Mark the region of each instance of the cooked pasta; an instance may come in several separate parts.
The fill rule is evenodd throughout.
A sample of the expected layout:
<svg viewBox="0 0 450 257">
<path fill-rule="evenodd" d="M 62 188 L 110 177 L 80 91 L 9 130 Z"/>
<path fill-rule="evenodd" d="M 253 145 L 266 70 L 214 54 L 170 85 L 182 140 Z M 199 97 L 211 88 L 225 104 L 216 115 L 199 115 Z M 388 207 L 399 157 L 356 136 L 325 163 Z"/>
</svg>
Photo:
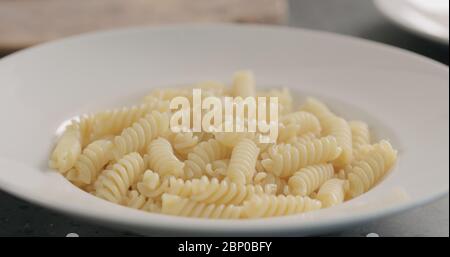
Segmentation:
<svg viewBox="0 0 450 257">
<path fill-rule="evenodd" d="M 320 209 L 321 207 L 321 202 L 317 200 L 312 199 L 308 197 L 297 196 L 287 195 L 289 196 L 280 195 L 276 196 L 272 195 L 255 195 L 250 200 L 245 202 L 243 206 L 243 215 L 248 218 L 260 218 L 267 217 L 282 216 L 302 213 Z"/>
<path fill-rule="evenodd" d="M 336 166 L 342 167 L 350 163 L 353 157 L 352 137 L 352 133 L 350 127 L 346 121 L 332 113 L 326 105 L 318 100 L 317 99 L 309 98 L 306 102 L 301 108 L 302 111 L 306 111 L 311 113 L 315 115 L 319 120 L 323 129 L 322 135 L 327 136 L 334 136 L 342 150 L 341 155 L 334 162 Z"/>
<path fill-rule="evenodd" d="M 256 95 L 256 91 L 254 77 L 252 72 L 248 71 L 240 71 L 240 72 L 235 73 L 231 91 L 233 96 L 238 97 L 246 98 L 247 97 L 253 97 Z"/>
<path fill-rule="evenodd" d="M 162 197 L 162 208 L 161 212 L 164 214 L 181 216 L 190 217 L 209 218 L 220 219 L 237 219 L 241 217 L 242 207 L 238 206 L 230 205 L 224 205 L 206 204 L 197 202 L 186 198 L 182 198 L 176 195 L 164 194 Z"/>
<path fill-rule="evenodd" d="M 353 151 L 356 159 L 357 158 L 366 151 L 361 148 L 364 148 L 370 145 L 371 143 L 370 133 L 368 125 L 366 123 L 359 121 L 350 121 L 349 124 L 351 129 L 352 137 Z"/>
<path fill-rule="evenodd" d="M 146 197 L 140 194 L 138 191 L 134 190 L 130 190 L 129 192 L 128 190 L 127 196 L 124 200 L 123 204 L 128 207 L 135 209 L 142 209 L 145 205 L 147 201 Z"/>
<path fill-rule="evenodd" d="M 334 167 L 330 164 L 319 164 L 317 165 L 309 166 L 301 169 L 297 172 L 292 175 L 289 179 L 289 192 L 295 195 L 306 196 L 317 190 L 324 182 L 333 177 L 334 173 Z"/>
<path fill-rule="evenodd" d="M 131 153 L 121 158 L 117 163 L 113 165 L 112 169 L 103 171 L 95 183 L 95 195 L 106 200 L 116 203 L 122 203 L 123 199 L 126 195 L 131 185 L 135 183 L 139 176 L 143 173 L 144 169 L 144 162 L 141 156 L 137 153 Z"/>
<path fill-rule="evenodd" d="M 156 198 L 161 196 L 162 194 L 167 192 L 169 188 L 169 177 L 167 177 L 161 178 L 161 177 L 158 173 L 154 172 L 151 170 L 146 170 L 143 175 L 141 181 L 137 183 L 137 188 L 139 192 L 140 193 L 145 196 L 149 198 Z"/>
<path fill-rule="evenodd" d="M 227 172 L 227 177 L 233 182 L 239 184 L 247 184 L 252 181 L 259 152 L 259 149 L 253 141 L 248 139 L 242 139 L 236 146 L 233 150 L 228 167 Z"/>
<path fill-rule="evenodd" d="M 263 186 L 264 188 L 268 187 L 274 189 L 275 189 L 276 194 L 285 194 L 286 192 L 286 187 L 288 187 L 288 182 L 284 179 L 274 175 L 270 173 L 263 172 L 259 172 L 255 174 L 253 181 L 254 184 Z"/>
<path fill-rule="evenodd" d="M 192 200 L 208 204 L 212 203 L 217 204 L 229 204 L 238 205 L 242 204 L 245 200 L 249 200 L 253 195 L 273 194 L 274 192 L 269 189 L 265 189 L 261 186 L 257 185 L 246 185 L 238 184 L 224 180 L 220 181 L 216 178 L 210 179 L 212 180 L 206 179 L 202 180 L 198 180 L 194 182 L 193 193 L 191 197 Z"/>
<path fill-rule="evenodd" d="M 92 134 L 95 127 L 95 118 L 97 118 L 93 115 L 82 115 L 79 119 L 79 128 L 81 140 L 81 146 L 84 147 L 91 143 L 92 141 Z"/>
<path fill-rule="evenodd" d="M 95 115 L 95 119 L 92 134 L 92 139 L 98 139 L 108 135 L 117 135 L 121 133 L 124 129 L 129 127 L 140 119 L 144 117 L 153 110 L 168 112 L 168 102 L 166 107 L 163 103 L 159 101 L 155 102 L 138 105 L 139 106 L 125 107 L 101 112 Z M 159 107 L 159 104 L 164 105 Z"/>
<path fill-rule="evenodd" d="M 331 118 L 327 121 L 328 125 L 324 127 L 324 132 L 327 135 L 334 136 L 338 143 L 339 147 L 341 147 L 342 151 L 341 155 L 334 161 L 334 164 L 339 167 L 343 167 L 351 162 L 353 157 L 352 135 L 350 127 L 344 119 L 337 117 Z"/>
<path fill-rule="evenodd" d="M 171 144 L 172 144 L 175 151 L 181 158 L 186 159 L 188 154 L 193 151 L 193 149 L 199 142 L 199 137 L 193 134 L 195 133 L 192 132 L 186 132 L 188 133 L 183 133 L 173 134 L 169 137 L 170 139 Z"/>
<path fill-rule="evenodd" d="M 167 134 L 169 129 L 169 117 L 167 113 L 162 113 L 155 111 L 152 112 L 132 125 L 132 126 L 125 129 L 120 136 L 116 136 L 114 139 L 113 151 L 114 157 L 117 160 L 123 156 L 131 152 L 141 152 L 145 147 L 149 145 L 152 140 L 160 136 Z"/>
<path fill-rule="evenodd" d="M 253 73 L 249 71 L 239 71 L 234 76 L 230 86 L 214 81 L 206 81 L 181 87 L 156 89 L 147 94 L 137 105 L 82 115 L 70 121 L 57 141 L 49 159 L 49 166 L 57 170 L 74 185 L 95 196 L 123 206 L 147 212 L 189 217 L 220 219 L 247 219 L 291 215 L 332 207 L 363 194 L 376 186 L 395 164 L 398 153 L 386 139 L 372 145 L 370 127 L 362 121 L 347 121 L 318 100 L 309 97 L 299 108 L 294 104 L 293 95 L 288 89 L 257 90 Z M 171 127 L 174 118 L 179 118 L 184 129 L 180 132 Z M 175 97 L 182 101 L 177 110 L 171 109 Z M 246 99 L 244 109 L 235 97 Z M 240 121 L 244 121 L 243 131 L 236 129 Z M 214 131 L 208 130 L 213 121 Z M 256 125 L 256 131 L 248 131 Z M 263 136 L 271 141 L 262 141 Z"/>
<path fill-rule="evenodd" d="M 229 164 L 229 159 L 226 159 L 222 160 L 218 160 L 214 161 L 211 163 L 207 164 L 205 168 L 206 174 L 208 176 L 212 178 L 216 178 L 221 179 L 225 178 L 227 173 L 227 169 Z"/>
<path fill-rule="evenodd" d="M 321 202 L 323 208 L 328 208 L 342 203 L 345 199 L 345 194 L 348 189 L 348 181 L 344 180 L 338 179 L 333 178 L 323 183 L 318 192 L 315 198 Z"/>
<path fill-rule="evenodd" d="M 107 140 L 97 140 L 88 145 L 80 156 L 75 164 L 75 177 L 72 178 L 73 181 L 81 182 L 85 184 L 89 184 L 96 179 L 98 174 L 103 168 L 111 159 L 111 154 L 110 150 L 112 146 L 111 141 Z"/>
<path fill-rule="evenodd" d="M 169 141 L 163 138 L 159 138 L 154 140 L 149 144 L 147 152 L 149 157 L 148 162 L 149 168 L 157 172 L 163 176 L 170 175 L 178 177 L 184 177 L 184 163 L 181 161 L 174 155 L 172 147 Z"/>
<path fill-rule="evenodd" d="M 395 163 L 397 158 L 397 151 L 394 150 L 389 142 L 383 140 L 378 144 L 374 145 L 373 149 L 361 160 L 359 160 L 347 167 L 347 174 L 350 185 L 348 193 L 348 197 L 353 198 L 358 196 L 366 192 L 378 183 L 383 176 L 390 170 Z"/>
<path fill-rule="evenodd" d="M 231 155 L 231 149 L 223 145 L 218 141 L 214 139 L 209 139 L 208 141 L 202 142 L 195 147 L 192 152 L 188 154 L 188 158 L 185 162 L 185 174 L 187 178 L 199 178 L 206 173 L 205 172 L 206 165 L 211 163 L 216 160 L 229 159 Z"/>
<path fill-rule="evenodd" d="M 340 156 L 341 150 L 337 143 L 336 139 L 330 136 L 319 139 L 313 140 L 304 144 L 298 144 L 294 145 L 286 144 L 277 145 L 270 148 L 268 152 L 268 158 L 261 161 L 262 164 L 267 171 L 281 177 L 285 178 L 290 176 L 300 169 L 311 165 L 329 162 L 334 160 Z"/>
<path fill-rule="evenodd" d="M 297 136 L 301 136 L 310 133 L 317 136 L 321 134 L 322 129 L 318 118 L 311 113 L 305 112 L 300 111 L 300 112 L 291 113 L 286 115 L 281 118 L 280 122 L 286 127 L 285 130 L 287 131 L 280 130 L 278 142 L 285 142 L 291 138 Z M 288 130 L 292 130 L 296 133 L 292 133 Z"/>
<path fill-rule="evenodd" d="M 154 199 L 148 198 L 147 198 L 135 190 L 130 190 L 127 195 L 127 196 L 124 200 L 124 201 L 123 205 L 131 208 L 145 211 L 149 212 L 158 213 L 161 211 L 161 202 L 155 201 Z"/>
<path fill-rule="evenodd" d="M 335 116 L 329 109 L 325 104 L 314 98 L 308 98 L 304 104 L 300 107 L 300 111 L 304 111 L 309 112 L 313 114 L 318 118 L 320 122 L 323 122 L 331 117 Z"/>
<path fill-rule="evenodd" d="M 74 121 L 66 128 L 63 134 L 59 138 L 56 146 L 52 153 L 49 163 L 49 167 L 56 169 L 61 173 L 65 173 L 71 169 L 75 164 L 82 151 L 82 140 L 80 130 L 80 126 L 78 122 Z"/>
<path fill-rule="evenodd" d="M 289 144 L 296 145 L 301 144 L 305 144 L 312 141 L 312 140 L 317 139 L 317 136 L 315 134 L 311 133 L 307 133 L 301 136 L 296 136 L 292 138 L 291 138 L 286 142 Z"/>
</svg>

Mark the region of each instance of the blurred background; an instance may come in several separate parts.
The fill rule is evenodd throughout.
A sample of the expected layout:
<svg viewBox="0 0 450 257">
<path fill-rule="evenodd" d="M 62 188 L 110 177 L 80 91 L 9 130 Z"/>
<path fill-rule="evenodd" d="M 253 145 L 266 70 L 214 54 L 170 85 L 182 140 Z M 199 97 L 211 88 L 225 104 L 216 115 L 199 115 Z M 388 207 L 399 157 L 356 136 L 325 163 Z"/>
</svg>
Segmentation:
<svg viewBox="0 0 450 257">
<path fill-rule="evenodd" d="M 132 26 L 152 26 L 168 24 L 222 22 L 267 24 L 321 30 L 364 38 L 392 45 L 412 51 L 448 65 L 449 7 L 449 0 L 248 0 L 0 0 L 0 58 L 21 49 L 47 41 L 91 31 Z M 124 231 L 101 227 L 41 208 L 15 198 L 0 191 L 0 236 L 135 236 Z M 448 196 L 429 205 L 401 214 L 358 227 L 351 228 L 333 236 L 364 236 L 368 235 L 391 236 L 449 236 L 449 200 Z"/>
</svg>

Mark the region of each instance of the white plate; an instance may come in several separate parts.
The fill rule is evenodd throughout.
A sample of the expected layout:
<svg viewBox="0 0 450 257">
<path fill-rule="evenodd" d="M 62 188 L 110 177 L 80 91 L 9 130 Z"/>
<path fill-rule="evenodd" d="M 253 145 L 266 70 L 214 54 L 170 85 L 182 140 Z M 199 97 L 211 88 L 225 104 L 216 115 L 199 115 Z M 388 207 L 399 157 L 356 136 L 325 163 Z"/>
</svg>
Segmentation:
<svg viewBox="0 0 450 257">
<path fill-rule="evenodd" d="M 0 129 L 0 189 L 32 202 L 95 222 L 105 223 L 146 234 L 229 235 L 300 235 L 324 233 L 368 221 L 415 207 L 447 194 L 449 186 L 449 73 L 447 67 L 425 58 L 405 51 L 362 40 L 326 33 L 278 27 L 217 25 L 192 25 L 154 28 L 138 28 L 89 34 L 42 45 L 12 55 L 0 60 L 0 114 L 2 118 Z M 123 104 L 137 99 L 154 86 L 181 84 L 210 79 L 228 81 L 233 72 L 245 68 L 253 69 L 260 85 L 289 87 L 301 97 L 312 95 L 324 100 L 340 114 L 349 119 L 361 119 L 369 122 L 378 138 L 389 138 L 399 151 L 399 163 L 389 176 L 370 192 L 338 207 L 294 216 L 266 219 L 238 221 L 193 219 L 151 214 L 122 207 L 96 198 L 70 185 L 61 175 L 47 168 L 47 159 L 54 140 L 55 128 L 69 117 Z"/>
<path fill-rule="evenodd" d="M 375 0 L 376 5 L 386 16 L 388 18 L 395 23 L 415 33 L 436 41 L 446 44 L 449 43 L 449 0 Z"/>
</svg>

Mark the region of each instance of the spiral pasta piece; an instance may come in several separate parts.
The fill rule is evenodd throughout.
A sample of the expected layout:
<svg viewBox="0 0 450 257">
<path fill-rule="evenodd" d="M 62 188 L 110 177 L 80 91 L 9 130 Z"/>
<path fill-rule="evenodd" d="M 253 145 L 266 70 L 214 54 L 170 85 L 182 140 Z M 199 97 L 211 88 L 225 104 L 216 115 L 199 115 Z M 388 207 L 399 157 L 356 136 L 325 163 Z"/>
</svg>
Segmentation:
<svg viewBox="0 0 450 257">
<path fill-rule="evenodd" d="M 120 134 L 123 130 L 129 127 L 140 119 L 144 117 L 148 114 L 153 110 L 164 111 L 168 111 L 168 103 L 163 105 L 160 101 L 154 101 L 156 102 L 143 104 L 137 106 L 127 107 L 120 108 L 106 111 L 95 114 L 95 120 L 92 135 L 93 139 L 98 139 L 108 135 L 116 135 Z"/>
<path fill-rule="evenodd" d="M 354 198 L 366 192 L 378 183 L 382 178 L 392 167 L 395 163 L 397 158 L 397 151 L 394 150 L 389 142 L 384 140 L 373 146 L 373 148 L 370 152 L 366 154 L 364 158 L 353 163 L 348 167 L 346 169 L 347 176 L 350 184 L 348 194 L 348 198 Z"/>
<path fill-rule="evenodd" d="M 169 118 L 167 113 L 161 113 L 156 111 L 152 111 L 151 113 L 140 119 L 131 126 L 125 129 L 120 136 L 115 136 L 114 141 L 113 152 L 115 160 L 119 159 L 123 156 L 131 152 L 141 152 L 154 139 L 160 136 L 164 136 L 168 132 L 169 128 Z"/>
<path fill-rule="evenodd" d="M 256 133 L 252 132 L 220 132 L 218 133 L 214 133 L 214 138 L 220 142 L 222 144 L 230 148 L 234 148 L 238 143 L 244 139 L 249 139 L 253 141 L 261 151 L 265 151 L 271 144 L 267 143 L 261 143 L 260 140 L 261 133 L 257 132 Z"/>
<path fill-rule="evenodd" d="M 207 218 L 214 219 L 237 219 L 241 217 L 242 207 L 238 206 L 230 205 L 220 205 L 199 203 L 186 198 L 182 198 L 178 196 L 169 194 L 164 194 L 162 197 L 162 208 L 161 212 L 164 214 L 180 216 L 189 217 Z"/>
<path fill-rule="evenodd" d="M 322 130 L 319 119 L 314 115 L 308 112 L 298 111 L 300 112 L 291 113 L 282 117 L 280 121 L 286 128 L 280 130 L 279 135 L 279 142 L 285 142 L 291 138 L 297 136 L 301 136 L 308 133 L 311 133 L 317 136 L 321 135 L 321 130 Z M 296 133 L 292 135 L 293 134 L 288 130 L 292 130 Z"/>
<path fill-rule="evenodd" d="M 92 135 L 95 124 L 95 116 L 91 115 L 81 115 L 79 118 L 79 128 L 81 140 L 81 144 L 82 148 L 83 148 L 92 142 Z"/>
<path fill-rule="evenodd" d="M 80 124 L 74 120 L 66 129 L 63 134 L 59 138 L 56 146 L 51 155 L 49 166 L 56 169 L 61 173 L 65 173 L 71 169 L 75 164 L 78 158 L 81 154 L 82 146 L 82 136 L 80 130 Z"/>
<path fill-rule="evenodd" d="M 325 104 L 318 100 L 310 97 L 311 98 L 307 98 L 306 102 L 300 107 L 300 111 L 303 111 L 311 113 L 317 117 L 321 123 L 331 117 L 335 117 L 335 116 L 329 109 Z"/>
<path fill-rule="evenodd" d="M 162 178 L 159 174 L 151 170 L 146 170 L 144 173 L 141 181 L 137 183 L 137 190 L 143 195 L 149 198 L 156 198 L 167 192 L 169 188 L 169 181 L 170 177 L 166 177 Z"/>
<path fill-rule="evenodd" d="M 146 203 L 147 201 L 146 197 L 139 193 L 138 191 L 134 190 L 129 190 L 126 197 L 124 200 L 123 205 L 135 209 L 142 209 Z"/>
<path fill-rule="evenodd" d="M 251 182 L 253 178 L 255 171 L 256 162 L 258 158 L 259 153 L 259 149 L 253 141 L 248 139 L 244 139 L 239 142 L 233 150 L 228 167 L 227 172 L 227 177 L 233 182 L 239 184 L 246 184 Z"/>
<path fill-rule="evenodd" d="M 327 135 L 333 136 L 337 139 L 338 144 L 342 149 L 342 153 L 333 163 L 338 167 L 343 167 L 351 162 L 353 158 L 352 134 L 350 127 L 344 119 L 337 117 L 331 118 L 327 121 L 328 125 L 324 127 L 324 132 Z"/>
<path fill-rule="evenodd" d="M 265 194 L 273 194 L 273 191 L 266 191 L 262 186 L 254 185 L 245 185 L 233 183 L 225 180 L 221 181 L 215 178 L 211 179 L 206 178 L 202 180 L 198 180 L 193 182 L 194 185 L 193 190 L 191 197 L 192 200 L 208 204 L 214 203 L 215 204 L 227 204 L 240 205 L 246 200 L 251 199 L 249 198 L 256 194 L 258 195 Z"/>
<path fill-rule="evenodd" d="M 152 142 L 148 147 L 148 154 L 149 158 L 148 163 L 149 167 L 163 176 L 172 175 L 178 177 L 182 177 L 184 174 L 183 170 L 184 168 L 184 163 L 179 160 L 174 154 L 170 142 L 163 138 L 159 138 L 152 141 Z"/>
<path fill-rule="evenodd" d="M 296 136 L 292 138 L 290 138 L 287 142 L 287 143 L 292 145 L 305 144 L 312 141 L 313 140 L 318 138 L 315 134 L 311 133 L 307 133 L 301 136 Z"/>
<path fill-rule="evenodd" d="M 209 139 L 208 141 L 202 142 L 195 147 L 192 152 L 188 154 L 188 158 L 185 162 L 185 174 L 187 178 L 199 178 L 205 174 L 206 165 L 211 163 L 216 160 L 229 159 L 231 154 L 231 149 L 222 145 L 220 142 L 215 139 Z"/>
<path fill-rule="evenodd" d="M 170 139 L 171 142 L 176 153 L 184 159 L 186 159 L 188 155 L 199 142 L 199 137 L 195 136 L 193 132 L 189 132 L 187 133 L 181 133 L 173 134 Z"/>
<path fill-rule="evenodd" d="M 322 208 L 326 208 L 334 206 L 340 204 L 345 200 L 345 194 L 347 189 L 348 191 L 348 185 L 349 187 L 348 181 L 339 179 L 332 178 L 334 179 L 327 180 L 320 188 L 317 194 L 316 199 L 322 202 Z"/>
<path fill-rule="evenodd" d="M 190 198 L 192 195 L 194 191 L 195 187 L 198 187 L 200 181 L 208 181 L 208 178 L 205 176 L 203 176 L 199 179 L 185 180 L 178 178 L 170 178 L 169 183 L 169 187 L 167 193 L 175 195 L 186 198 Z"/>
<path fill-rule="evenodd" d="M 150 212 L 159 213 L 161 210 L 161 203 L 152 199 L 147 198 L 135 190 L 130 190 L 127 195 L 127 196 L 124 201 L 123 205 L 131 208 L 145 211 Z"/>
<path fill-rule="evenodd" d="M 94 185 L 95 189 L 95 195 L 106 200 L 116 203 L 122 203 L 123 200 L 127 193 L 129 188 L 134 184 L 143 172 L 145 168 L 143 158 L 137 153 L 131 153 L 121 158 L 117 163 L 113 165 L 112 169 L 106 170 L 101 173 Z"/>
<path fill-rule="evenodd" d="M 265 190 L 271 190 L 269 191 L 275 190 L 276 195 L 277 194 L 286 194 L 286 189 L 288 186 L 288 182 L 284 179 L 274 175 L 273 174 L 262 171 L 263 172 L 257 172 L 253 178 L 253 182 L 255 185 L 259 185 L 265 188 Z M 266 189 L 266 188 L 270 188 L 271 189 Z"/>
<path fill-rule="evenodd" d="M 313 98 L 309 98 L 306 102 L 301 108 L 302 111 L 310 112 L 316 116 L 319 120 L 322 126 L 322 134 L 326 136 L 333 136 L 337 139 L 338 144 L 342 149 L 342 153 L 334 162 L 335 165 L 339 167 L 343 167 L 351 162 L 353 158 L 352 133 L 349 124 L 343 119 L 339 117 L 332 113 L 326 105 L 318 100 Z"/>
<path fill-rule="evenodd" d="M 280 216 L 290 215 L 302 213 L 320 209 L 321 207 L 321 202 L 317 200 L 312 199 L 308 197 L 297 196 L 287 195 L 289 196 L 280 195 L 276 196 L 272 195 L 254 195 L 251 200 L 245 202 L 243 206 L 243 215 L 248 218 L 258 218 Z"/>
<path fill-rule="evenodd" d="M 212 178 L 224 179 L 226 176 L 227 169 L 229 164 L 229 159 L 226 159 L 222 160 L 218 160 L 214 161 L 211 163 L 207 164 L 205 168 L 206 174 L 208 176 Z"/>
<path fill-rule="evenodd" d="M 111 141 L 107 140 L 97 140 L 88 145 L 80 156 L 75 164 L 76 174 L 73 181 L 78 181 L 87 184 L 91 184 L 96 179 L 98 174 L 109 161 L 111 158 L 111 151 L 112 145 Z"/>
<path fill-rule="evenodd" d="M 370 146 L 371 141 L 369 128 L 367 124 L 363 122 L 359 121 L 350 121 L 349 124 L 351 129 L 352 135 L 352 141 L 355 158 L 359 158 L 365 151 L 360 149 Z"/>
<path fill-rule="evenodd" d="M 329 164 L 319 164 L 317 165 L 309 166 L 301 169 L 289 178 L 289 192 L 295 195 L 306 196 L 317 190 L 323 183 L 333 177 L 334 173 L 333 165 Z"/>
<path fill-rule="evenodd" d="M 280 177 L 285 178 L 290 176 L 297 171 L 308 166 L 332 161 L 339 157 L 341 153 L 341 149 L 338 145 L 336 138 L 330 136 L 310 141 L 304 144 L 299 144 L 293 145 L 287 144 L 277 145 L 270 148 L 267 154 L 267 158 L 263 159 L 261 163 L 268 172 Z"/>
<path fill-rule="evenodd" d="M 233 96 L 238 97 L 246 98 L 247 97 L 253 97 L 256 95 L 255 82 L 253 73 L 249 71 L 242 71 L 235 73 L 232 85 L 232 87 L 231 91 Z"/>
</svg>

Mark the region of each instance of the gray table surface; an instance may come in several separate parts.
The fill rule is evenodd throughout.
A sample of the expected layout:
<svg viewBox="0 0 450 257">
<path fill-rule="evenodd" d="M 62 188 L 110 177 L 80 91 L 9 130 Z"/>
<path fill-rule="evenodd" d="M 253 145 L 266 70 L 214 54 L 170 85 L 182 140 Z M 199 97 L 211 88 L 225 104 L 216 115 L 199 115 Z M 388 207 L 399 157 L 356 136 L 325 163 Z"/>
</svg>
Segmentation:
<svg viewBox="0 0 450 257">
<path fill-rule="evenodd" d="M 416 36 L 397 27 L 386 20 L 378 11 L 370 0 L 290 0 L 290 11 L 289 26 L 308 28 L 328 31 L 355 36 L 381 42 L 410 50 L 429 57 L 448 65 L 449 55 L 448 45 L 441 45 Z M 13 197 L 0 191 L 0 236 L 65 236 L 69 233 L 75 233 L 81 236 L 135 236 L 134 234 L 90 224 L 34 205 Z M 332 236 L 365 236 L 370 233 L 375 233 L 381 236 L 449 236 L 449 197 L 447 196 L 439 200 L 427 205 L 410 211 L 374 221 L 370 223 L 350 228 L 340 233 L 332 234 Z"/>
</svg>

